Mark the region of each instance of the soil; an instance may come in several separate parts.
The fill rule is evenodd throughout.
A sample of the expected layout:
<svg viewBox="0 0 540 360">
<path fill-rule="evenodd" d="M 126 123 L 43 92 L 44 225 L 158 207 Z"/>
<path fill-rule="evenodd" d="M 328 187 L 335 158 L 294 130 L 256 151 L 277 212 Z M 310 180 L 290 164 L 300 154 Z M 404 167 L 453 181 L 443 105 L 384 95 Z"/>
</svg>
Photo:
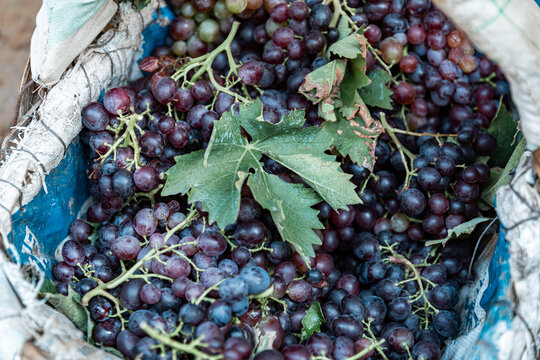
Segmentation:
<svg viewBox="0 0 540 360">
<path fill-rule="evenodd" d="M 0 111 L 0 137 L 3 137 L 8 131 L 15 114 L 15 108 L 23 74 L 29 55 L 30 40 L 35 26 L 35 17 L 41 5 L 41 0 L 0 0 L 0 44 L 0 103 L 2 107 L 2 111 Z"/>
</svg>

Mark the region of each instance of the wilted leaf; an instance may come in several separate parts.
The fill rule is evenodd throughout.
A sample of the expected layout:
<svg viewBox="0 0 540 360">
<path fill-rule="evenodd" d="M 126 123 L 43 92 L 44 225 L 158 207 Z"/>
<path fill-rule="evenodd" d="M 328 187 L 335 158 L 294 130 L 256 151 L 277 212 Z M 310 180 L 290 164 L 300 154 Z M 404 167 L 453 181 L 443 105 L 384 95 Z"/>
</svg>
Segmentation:
<svg viewBox="0 0 540 360">
<path fill-rule="evenodd" d="M 345 16 L 341 16 L 338 24 L 337 28 L 340 34 L 339 39 L 342 39 L 346 37 L 350 34 L 352 33 L 352 29 L 351 29 L 347 19 Z"/>
<path fill-rule="evenodd" d="M 425 246 L 430 246 L 436 244 L 440 244 L 444 245 L 450 240 L 454 238 L 458 238 L 464 235 L 471 234 L 475 229 L 478 224 L 492 220 L 491 218 L 478 217 L 461 224 L 453 228 L 448 230 L 448 235 L 443 239 L 433 240 L 425 242 Z"/>
<path fill-rule="evenodd" d="M 328 50 L 329 54 L 334 54 L 342 58 L 354 59 L 360 55 L 365 58 L 367 50 L 366 45 L 366 40 L 363 35 L 354 33 L 346 37 L 337 41 L 331 45 Z"/>
<path fill-rule="evenodd" d="M 367 105 L 381 108 L 390 110 L 392 108 L 390 95 L 392 95 L 392 91 L 388 88 L 387 84 L 391 79 L 388 73 L 381 69 L 375 69 L 369 73 L 369 78 L 372 82 L 367 86 L 360 89 L 359 90 L 360 95 L 364 101 Z"/>
<path fill-rule="evenodd" d="M 343 156 L 348 155 L 352 161 L 367 168 L 372 169 L 374 165 L 376 140 L 382 130 L 381 124 L 377 121 L 368 126 L 363 119 L 356 117 L 349 121 L 339 114 L 337 122 L 324 122 L 323 127 L 328 136 L 334 139 L 333 144 Z"/>
<path fill-rule="evenodd" d="M 322 324 L 326 322 L 319 303 L 315 301 L 311 305 L 307 311 L 302 319 L 302 340 L 308 339 L 312 335 L 316 332 L 319 332 Z"/>
<path fill-rule="evenodd" d="M 67 317 L 81 330 L 90 334 L 92 323 L 87 309 L 80 302 L 80 295 L 74 291 L 71 286 L 68 287 L 68 296 L 56 293 L 56 289 L 51 280 L 46 279 L 45 282 L 40 291 L 40 296 L 46 297 L 48 302 L 55 308 Z"/>
<path fill-rule="evenodd" d="M 337 94 L 345 73 L 346 67 L 346 60 L 340 59 L 332 61 L 325 65 L 313 71 L 306 76 L 299 90 L 299 92 L 303 94 L 314 103 L 317 103 L 326 99 L 335 97 Z"/>
</svg>

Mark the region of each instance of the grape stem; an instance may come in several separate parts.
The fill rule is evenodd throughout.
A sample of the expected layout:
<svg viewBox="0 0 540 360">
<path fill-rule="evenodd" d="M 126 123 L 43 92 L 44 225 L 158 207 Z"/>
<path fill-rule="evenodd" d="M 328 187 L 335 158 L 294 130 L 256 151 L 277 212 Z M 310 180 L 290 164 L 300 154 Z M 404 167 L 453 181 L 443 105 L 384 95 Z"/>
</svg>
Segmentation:
<svg viewBox="0 0 540 360">
<path fill-rule="evenodd" d="M 220 284 L 224 282 L 227 279 L 222 279 L 213 285 L 204 290 L 198 298 L 196 299 L 194 303 L 195 305 L 199 305 L 206 297 L 211 291 L 216 290 L 219 288 Z"/>
<path fill-rule="evenodd" d="M 114 160 L 116 160 L 116 149 L 123 144 L 123 146 L 132 146 L 134 150 L 134 164 L 137 170 L 141 167 L 140 154 L 140 150 L 135 129 L 139 130 L 142 135 L 145 132 L 138 126 L 137 122 L 143 119 L 145 115 L 150 115 L 150 110 L 148 109 L 139 114 L 134 113 L 134 109 L 132 108 L 133 115 L 123 116 L 119 110 L 119 116 L 120 124 L 114 130 L 116 137 L 125 126 L 125 132 L 115 140 L 114 144 L 107 144 L 110 148 L 105 154 L 101 156 L 101 164 L 114 152 Z"/>
<path fill-rule="evenodd" d="M 191 86 L 206 72 L 211 83 L 213 84 L 217 91 L 225 93 L 244 103 L 249 103 L 250 100 L 241 95 L 230 90 L 230 87 L 225 87 L 218 83 L 215 78 L 214 72 L 212 68 L 212 63 L 219 54 L 225 51 L 229 64 L 230 71 L 237 76 L 237 70 L 239 66 L 235 63 L 230 46 L 237 32 L 240 24 L 237 20 L 232 25 L 229 33 L 226 39 L 217 47 L 211 52 L 196 58 L 185 64 L 170 77 L 176 81 L 183 77 L 186 81 Z M 199 68 L 191 78 L 188 82 L 187 77 L 188 72 L 196 68 Z"/>
<path fill-rule="evenodd" d="M 408 163 L 405 157 L 405 153 L 409 158 L 412 164 L 415 155 L 410 152 L 407 148 L 403 146 L 395 134 L 395 128 L 390 127 L 386 119 L 386 115 L 381 112 L 380 115 L 382 125 L 385 130 L 394 142 L 401 156 L 402 162 L 404 166 L 406 173 L 405 183 L 405 187 L 408 187 L 409 181 L 413 174 L 409 167 Z"/>
<path fill-rule="evenodd" d="M 203 341 L 204 336 L 199 338 L 195 339 L 188 344 L 184 344 L 174 340 L 167 335 L 169 334 L 160 333 L 157 329 L 152 328 L 148 323 L 144 322 L 140 324 L 141 329 L 145 331 L 149 336 L 158 341 L 162 344 L 166 345 L 175 350 L 185 353 L 193 355 L 195 359 L 214 360 L 222 359 L 222 355 L 210 355 L 201 351 L 196 347 L 205 347 L 207 346 Z"/>
<path fill-rule="evenodd" d="M 392 263 L 400 264 L 404 265 L 410 269 L 414 275 L 413 278 L 417 283 L 419 290 L 419 295 L 414 299 L 416 300 L 422 297 L 424 304 L 424 315 L 423 324 L 426 330 L 429 326 L 428 316 L 431 311 L 435 313 L 439 313 L 439 310 L 433 306 L 427 298 L 423 282 L 424 279 L 429 285 L 434 286 L 435 284 L 421 276 L 416 266 L 403 256 L 395 253 L 392 248 L 392 255 L 388 257 L 389 261 Z"/>
<path fill-rule="evenodd" d="M 106 283 L 101 283 L 95 288 L 86 293 L 81 300 L 82 305 L 86 306 L 93 297 L 98 295 L 107 296 L 106 290 L 112 289 L 118 286 L 124 282 L 134 277 L 136 271 L 143 267 L 146 262 L 159 257 L 161 255 L 181 246 L 192 245 L 196 245 L 196 242 L 188 242 L 171 245 L 160 250 L 155 248 L 149 251 L 142 259 L 137 262 L 130 268 L 123 272 L 116 278 Z M 164 239 L 164 244 L 176 232 L 188 226 L 198 215 L 197 209 L 192 209 L 184 221 L 168 231 Z"/>
<path fill-rule="evenodd" d="M 367 321 L 363 320 L 362 322 L 365 326 L 365 331 L 367 332 L 369 336 L 364 335 L 364 337 L 372 341 L 372 346 L 371 344 L 369 348 L 373 347 L 381 356 L 384 360 L 388 360 L 388 358 L 384 352 L 384 349 L 380 346 L 386 341 L 382 338 L 379 342 L 376 337 L 373 333 L 371 329 L 371 326 L 372 318 L 369 318 Z"/>
</svg>

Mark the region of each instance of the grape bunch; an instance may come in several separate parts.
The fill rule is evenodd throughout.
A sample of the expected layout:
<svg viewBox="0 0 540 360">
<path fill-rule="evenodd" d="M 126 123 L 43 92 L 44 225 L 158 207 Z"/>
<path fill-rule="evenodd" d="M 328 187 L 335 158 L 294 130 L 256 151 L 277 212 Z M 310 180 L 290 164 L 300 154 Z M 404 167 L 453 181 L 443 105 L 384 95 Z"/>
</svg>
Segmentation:
<svg viewBox="0 0 540 360">
<path fill-rule="evenodd" d="M 479 216 L 480 186 L 491 178 L 485 159 L 497 148 L 497 139 L 487 131 L 509 87 L 498 67 L 475 50 L 472 42 L 427 0 L 369 1 L 273 0 L 172 0 L 171 5 L 176 14 L 165 44 L 138 63 L 145 76 L 129 86 L 109 89 L 101 102 L 92 102 L 82 109 L 83 128 L 80 138 L 91 154 L 89 190 L 94 200 L 83 219 L 74 220 L 69 229 L 69 239 L 62 244 L 62 259 L 52 269 L 58 294 L 77 293 L 94 322 L 91 339 L 105 348 L 114 347 L 127 359 L 293 360 L 322 359 L 441 359 L 445 341 L 459 332 L 458 293 L 469 278 L 473 247 L 469 239 L 452 239 L 443 248 L 438 244 L 426 246 L 426 241 L 446 239 L 454 228 Z M 326 201 L 317 205 L 318 217 L 325 228 L 314 230 L 322 242 L 309 258 L 281 238 L 278 226 L 245 184 L 242 188 L 237 222 L 221 229 L 211 221 L 201 205 L 183 196 L 162 196 L 161 191 L 176 157 L 209 147 L 215 124 L 223 114 L 258 98 L 263 104 L 263 119 L 275 125 L 292 110 L 305 110 L 306 127 L 317 127 L 326 122 L 315 105 L 299 90 L 307 74 L 329 63 L 325 50 L 341 38 L 338 19 L 367 39 L 366 74 L 379 69 L 391 76 L 391 110 L 370 106 L 371 113 L 386 131 L 377 140 L 373 170 L 356 163 L 345 155 L 339 156 L 342 171 L 352 175 L 361 203 L 336 212 Z M 264 170 L 286 182 L 309 186 L 279 162 L 263 156 Z"/>
</svg>

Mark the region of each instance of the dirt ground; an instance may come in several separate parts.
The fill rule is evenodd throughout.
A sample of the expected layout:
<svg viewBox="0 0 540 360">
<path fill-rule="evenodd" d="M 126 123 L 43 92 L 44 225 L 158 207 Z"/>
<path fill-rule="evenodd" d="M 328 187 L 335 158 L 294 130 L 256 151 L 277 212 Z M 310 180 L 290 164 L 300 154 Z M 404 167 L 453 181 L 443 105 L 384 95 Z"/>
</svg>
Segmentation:
<svg viewBox="0 0 540 360">
<path fill-rule="evenodd" d="M 15 107 L 23 73 L 29 54 L 30 41 L 35 25 L 35 17 L 41 4 L 41 0 L 0 0 L 0 44 L 0 103 L 2 107 L 2 111 L 0 111 L 0 137 L 4 136 L 8 130 L 15 113 Z"/>
</svg>

